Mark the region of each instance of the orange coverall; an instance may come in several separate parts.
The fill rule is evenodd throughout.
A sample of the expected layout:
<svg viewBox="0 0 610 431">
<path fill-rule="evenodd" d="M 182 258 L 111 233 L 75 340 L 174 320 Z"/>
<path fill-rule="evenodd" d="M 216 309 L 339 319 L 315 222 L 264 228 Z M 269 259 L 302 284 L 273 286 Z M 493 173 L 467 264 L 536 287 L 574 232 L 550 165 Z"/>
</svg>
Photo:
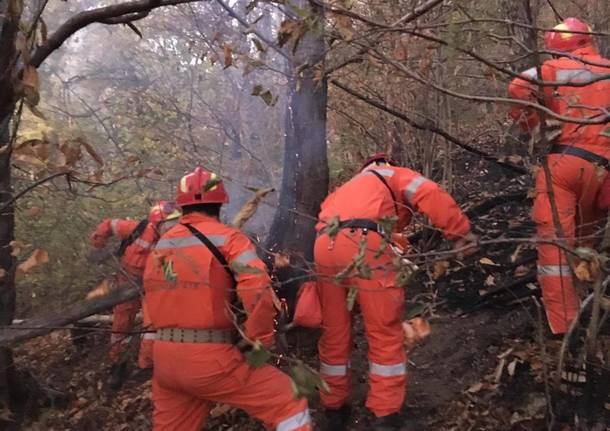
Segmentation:
<svg viewBox="0 0 610 431">
<path fill-rule="evenodd" d="M 388 189 L 370 170 L 374 170 L 384 177 L 397 199 L 398 219 L 395 230 L 400 231 L 410 223 L 413 211 L 422 212 L 450 239 L 457 239 L 470 231 L 470 223 L 453 199 L 434 182 L 407 168 L 388 166 L 374 166 L 366 169 L 333 192 L 322 204 L 319 223 L 316 228 L 319 234 L 314 251 L 316 270 L 319 276 L 320 299 L 322 308 L 322 335 L 319 341 L 320 372 L 331 389 L 330 393 L 321 392 L 321 402 L 326 408 L 337 409 L 347 402 L 349 391 L 349 360 L 352 343 L 351 324 L 352 317 L 347 308 L 347 293 L 350 286 L 357 286 L 357 300 L 363 316 L 368 346 L 370 388 L 366 405 L 377 417 L 386 416 L 399 411 L 404 401 L 406 385 L 406 354 L 403 346 L 404 336 L 401 326 L 405 291 L 395 283 L 396 273 L 392 264 L 396 256 L 388 247 L 377 257 L 382 238 L 377 232 L 360 229 L 343 228 L 333 240 L 324 231 L 327 222 L 338 216 L 341 221 L 352 219 L 368 219 L 376 222 L 383 218 L 396 215 L 393 199 Z M 359 244 L 364 234 L 367 241 L 365 260 L 374 271 L 371 280 L 352 275 L 338 284 L 333 277 L 347 267 L 358 252 Z"/>
<path fill-rule="evenodd" d="M 127 247 L 124 253 L 120 258 L 121 268 L 125 273 L 120 272 L 117 276 L 116 281 L 119 286 L 128 286 L 134 282 L 140 284 L 146 260 L 152 248 L 158 237 L 155 227 L 149 223 L 140 237 Z M 113 317 L 110 356 L 112 362 L 118 362 L 130 341 L 130 337 L 124 333 L 132 331 L 136 315 L 140 305 L 140 298 L 117 305 L 113 309 Z M 126 239 L 137 226 L 139 221 L 121 219 L 106 219 L 99 224 L 90 239 L 92 244 L 95 248 L 103 248 L 110 237 L 115 236 L 122 240 Z M 145 333 L 142 340 L 138 361 L 140 368 L 148 368 L 152 366 L 152 350 L 150 344 L 154 338 L 154 334 Z M 146 324 L 147 316 L 143 316 Z"/>
<path fill-rule="evenodd" d="M 255 369 L 247 363 L 238 348 L 232 344 L 208 343 L 184 343 L 156 340 L 154 346 L 153 401 L 154 405 L 153 424 L 156 431 L 197 431 L 201 429 L 213 403 L 227 404 L 241 409 L 279 431 L 311 431 L 309 412 L 306 400 L 295 398 L 289 377 L 270 364 Z M 145 302 L 154 328 L 167 328 L 231 330 L 235 327 L 228 308 L 234 296 L 231 279 L 222 266 L 205 245 L 180 223 L 161 237 L 148 259 L 144 275 Z M 215 219 L 199 213 L 192 213 L 181 217 L 180 222 L 191 225 L 209 238 L 218 248 L 234 270 L 237 284 L 236 290 L 247 314 L 244 326 L 247 337 L 268 346 L 273 343 L 275 310 L 270 289 L 271 283 L 264 264 L 258 257 L 250 240 L 237 229 L 226 226 Z"/>
<path fill-rule="evenodd" d="M 560 154 L 549 154 L 547 158 L 550 171 L 553 191 L 563 232 L 569 245 L 591 245 L 591 239 L 586 237 L 592 233 L 594 225 L 603 215 L 595 203 L 607 172 L 588 161 L 574 155 Z M 539 244 L 538 249 L 538 278 L 542 291 L 547 317 L 551 331 L 555 334 L 565 333 L 578 312 L 580 300 L 573 286 L 572 273 L 565 255 L 560 248 L 550 244 Z M 602 80 L 585 86 L 545 86 L 543 95 L 546 106 L 558 114 L 580 119 L 594 119 L 610 106 L 610 80 Z M 586 61 L 608 66 L 594 66 L 566 57 L 545 61 L 541 68 L 542 80 L 566 83 L 586 83 L 602 75 L 610 74 L 610 60 L 601 57 L 591 45 L 570 53 Z M 582 149 L 605 158 L 610 157 L 610 126 L 606 124 L 594 125 L 585 125 L 563 122 L 558 144 Z M 536 178 L 536 195 L 533 211 L 533 218 L 537 226 L 538 238 L 552 240 L 557 239 L 544 171 L 539 167 Z M 509 86 L 509 96 L 522 100 L 536 101 L 538 86 L 516 77 Z M 533 128 L 539 121 L 538 113 L 530 108 L 515 105 L 510 116 L 526 130 Z M 534 67 L 521 74 L 532 78 L 537 78 L 537 71 Z"/>
</svg>

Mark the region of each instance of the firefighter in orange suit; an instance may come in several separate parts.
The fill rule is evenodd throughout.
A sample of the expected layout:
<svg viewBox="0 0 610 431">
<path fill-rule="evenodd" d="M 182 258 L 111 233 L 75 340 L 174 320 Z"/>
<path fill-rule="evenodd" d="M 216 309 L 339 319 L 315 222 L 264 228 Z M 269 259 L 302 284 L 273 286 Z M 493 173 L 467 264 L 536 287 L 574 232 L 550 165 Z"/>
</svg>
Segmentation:
<svg viewBox="0 0 610 431">
<path fill-rule="evenodd" d="M 395 232 L 400 232 L 410 223 L 413 212 L 422 213 L 453 242 L 456 249 L 467 249 L 476 242 L 476 236 L 470 232 L 470 223 L 451 196 L 432 181 L 410 169 L 399 167 L 385 154 L 379 154 L 370 158 L 358 174 L 327 197 L 322 204 L 314 252 L 322 313 L 322 335 L 319 341 L 320 373 L 330 387 L 330 393 L 321 392 L 321 401 L 326 410 L 328 430 L 338 431 L 347 429 L 350 412 L 348 401 L 350 382 L 350 351 L 352 344 L 351 326 L 352 316 L 347 307 L 347 294 L 350 287 L 355 285 L 357 294 L 356 299 L 362 314 L 368 343 L 369 373 L 369 390 L 366 405 L 374 414 L 373 430 L 398 430 L 403 422 L 399 414 L 405 397 L 406 381 L 406 354 L 403 346 L 404 338 L 402 323 L 404 292 L 396 283 L 396 273 L 393 264 L 396 255 L 387 247 L 380 251 L 383 235 L 379 222 L 385 218 L 396 217 Z M 372 270 L 372 276 L 368 280 L 351 273 L 340 282 L 335 277 L 348 266 L 357 254 L 362 241 L 366 241 L 365 261 Z M 338 231 L 332 236 L 327 229 L 338 220 Z"/>
<path fill-rule="evenodd" d="M 157 431 L 197 431 L 201 429 L 213 403 L 227 404 L 241 409 L 279 431 L 311 430 L 310 416 L 306 400 L 295 398 L 289 377 L 271 365 L 255 368 L 248 364 L 236 344 L 236 330 L 232 312 L 236 296 L 241 300 L 246 314 L 244 332 L 248 338 L 269 346 L 273 343 L 275 307 L 272 300 L 271 281 L 250 240 L 239 230 L 222 224 L 219 220 L 220 205 L 229 201 L 223 183 L 213 174 L 199 167 L 181 179 L 177 193 L 177 203 L 183 211 L 180 223 L 161 237 L 148 259 L 144 275 L 145 301 L 152 323 L 158 331 L 154 346 L 153 402 L 154 406 L 153 429 Z"/>
<path fill-rule="evenodd" d="M 133 220 L 123 219 L 106 219 L 98 225 L 96 229 L 90 237 L 91 243 L 95 248 L 104 248 L 110 237 L 117 236 L 122 242 L 116 254 L 120 259 L 121 268 L 115 280 L 118 286 L 140 285 L 147 257 L 159 236 L 158 227 L 176 208 L 172 202 L 161 201 L 152 207 L 147 218 L 138 222 Z M 110 354 L 112 364 L 108 383 L 111 388 L 118 389 L 127 376 L 127 363 L 124 358 L 126 349 L 130 339 L 128 333 L 133 330 L 135 317 L 140 306 L 140 299 L 135 299 L 118 305 L 113 308 L 113 317 Z M 152 361 L 150 343 L 150 335 L 144 333 L 138 360 L 139 366 L 144 369 L 152 366 Z"/>
<path fill-rule="evenodd" d="M 545 34 L 545 49 L 555 57 L 544 62 L 540 68 L 541 77 L 535 67 L 520 74 L 525 78 L 552 83 L 544 86 L 543 94 L 539 95 L 539 85 L 521 78 L 514 79 L 509 86 L 509 95 L 513 98 L 534 102 L 541 97 L 547 107 L 557 114 L 578 119 L 594 119 L 602 117 L 610 105 L 610 60 L 601 57 L 594 46 L 589 25 L 575 18 L 569 18 Z M 610 150 L 610 124 L 587 125 L 563 122 L 558 142 L 553 143 L 547 157 L 554 197 L 562 230 L 569 245 L 576 245 L 577 241 L 584 245 L 591 242 L 585 238 L 591 234 L 595 223 L 603 214 L 597 206 L 596 201 L 609 164 Z M 553 334 L 564 334 L 579 311 L 580 300 L 573 286 L 572 273 L 565 254 L 560 248 L 548 243 L 538 245 L 538 278 L 542 291 L 548 323 Z M 539 168 L 536 179 L 536 195 L 533 212 L 539 239 L 554 240 L 558 238 L 554 224 L 547 183 L 543 169 Z M 510 113 L 513 119 L 521 125 L 525 131 L 531 131 L 539 122 L 538 111 L 522 105 L 515 105 Z"/>
</svg>

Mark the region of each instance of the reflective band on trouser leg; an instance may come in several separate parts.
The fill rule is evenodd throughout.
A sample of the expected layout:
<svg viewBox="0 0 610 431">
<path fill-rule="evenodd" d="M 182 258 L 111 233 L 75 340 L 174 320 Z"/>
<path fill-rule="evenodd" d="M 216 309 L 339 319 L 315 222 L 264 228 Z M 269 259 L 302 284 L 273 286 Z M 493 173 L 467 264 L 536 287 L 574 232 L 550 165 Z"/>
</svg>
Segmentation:
<svg viewBox="0 0 610 431">
<path fill-rule="evenodd" d="M 280 422 L 276 427 L 276 431 L 295 431 L 300 430 L 305 427 L 311 423 L 310 413 L 308 409 L 298 413 Z"/>
<path fill-rule="evenodd" d="M 389 365 L 384 365 L 371 362 L 370 365 L 370 373 L 373 374 L 384 377 L 388 377 L 401 376 L 406 374 L 406 364 L 402 362 L 397 364 Z"/>
<path fill-rule="evenodd" d="M 346 376 L 349 368 L 349 363 L 340 365 L 333 365 L 322 362 L 320 362 L 320 373 L 329 376 Z"/>
<path fill-rule="evenodd" d="M 113 235 L 118 235 L 118 226 L 119 220 L 117 219 L 112 219 L 110 224 Z"/>
<path fill-rule="evenodd" d="M 580 301 L 573 286 L 572 273 L 568 265 L 538 265 L 538 279 L 542 291 L 544 304 L 548 322 L 551 330 L 554 334 L 561 334 L 567 331 L 572 321 L 577 315 Z"/>
</svg>

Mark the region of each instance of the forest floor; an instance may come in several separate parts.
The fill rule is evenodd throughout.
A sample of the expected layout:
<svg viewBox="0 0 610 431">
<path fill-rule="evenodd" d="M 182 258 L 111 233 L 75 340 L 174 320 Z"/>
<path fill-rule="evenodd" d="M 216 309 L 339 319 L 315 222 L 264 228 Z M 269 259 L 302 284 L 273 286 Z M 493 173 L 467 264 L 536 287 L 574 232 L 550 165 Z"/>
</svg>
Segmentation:
<svg viewBox="0 0 610 431">
<path fill-rule="evenodd" d="M 529 246 L 504 243 L 486 247 L 463 263 L 455 261 L 430 265 L 429 270 L 421 274 L 407 291 L 407 309 L 423 309 L 432 323 L 432 336 L 410 354 L 408 394 L 404 411 L 405 417 L 416 422 L 404 430 L 547 430 L 547 406 L 553 405 L 555 430 L 576 430 L 573 420 L 579 398 L 566 393 L 566 388 L 552 385 L 558 357 L 559 342 L 546 339 L 542 344 L 536 336 L 546 324 L 535 301 L 535 282 L 532 276 L 535 266 L 535 251 Z M 150 381 L 137 373 L 117 392 L 106 389 L 108 332 L 96 332 L 87 336 L 81 345 L 75 345 L 67 332 L 58 332 L 25 344 L 14 350 L 17 366 L 32 370 L 38 381 L 68 395 L 66 400 L 37 409 L 30 405 L 25 430 L 145 430 L 151 428 Z M 507 199 L 473 217 L 474 227 L 486 240 L 527 237 L 533 234 L 534 228 L 529 218 L 530 202 L 522 197 L 531 185 L 529 179 L 516 177 L 477 159 L 461 154 L 456 161 L 456 193 L 460 202 L 470 202 L 466 209 L 476 209 L 477 205 L 498 195 L 522 195 L 521 199 Z M 361 324 L 357 322 L 353 359 L 353 431 L 369 430 L 370 416 L 363 407 L 366 394 L 366 345 Z M 263 430 L 262 426 L 235 410 L 215 409 L 205 430 Z M 311 332 L 293 337 L 296 351 L 316 368 L 314 336 Z M 597 413 L 598 430 L 610 429 L 610 404 L 605 404 Z M 310 403 L 314 421 L 318 427 L 325 423 L 317 399 Z"/>
</svg>

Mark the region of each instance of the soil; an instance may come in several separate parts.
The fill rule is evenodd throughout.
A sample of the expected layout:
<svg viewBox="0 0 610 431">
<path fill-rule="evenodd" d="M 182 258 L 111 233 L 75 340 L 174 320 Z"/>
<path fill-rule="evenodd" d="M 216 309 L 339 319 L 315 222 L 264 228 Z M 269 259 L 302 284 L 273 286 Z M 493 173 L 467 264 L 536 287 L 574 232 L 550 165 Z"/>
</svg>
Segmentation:
<svg viewBox="0 0 610 431">
<path fill-rule="evenodd" d="M 436 262 L 427 260 L 427 271 L 422 272 L 408 290 L 408 310 L 418 309 L 430 319 L 433 334 L 410 354 L 408 391 L 404 412 L 406 430 L 542 430 L 548 428 L 548 406 L 552 404 L 555 417 L 553 429 L 564 430 L 579 429 L 573 423 L 578 400 L 555 387 L 544 384 L 553 380 L 557 359 L 558 343 L 545 338 L 544 344 L 539 342 L 537 335 L 545 323 L 535 299 L 537 286 L 530 282 L 535 262 L 535 251 L 530 247 L 504 243 L 485 247 L 465 262 L 449 261 L 446 269 L 435 274 Z M 27 343 L 14 350 L 18 367 L 32 369 L 40 384 L 66 394 L 65 398 L 52 405 L 28 404 L 24 430 L 145 430 L 151 428 L 150 382 L 145 374 L 134 373 L 118 392 L 106 388 L 108 332 L 94 332 L 76 337 L 84 342 L 75 345 L 69 333 L 59 332 Z M 504 171 L 461 152 L 457 157 L 456 170 L 463 173 L 463 179 L 456 179 L 458 201 L 469 202 L 469 209 L 499 194 L 524 193 L 530 185 L 529 181 L 508 174 Z M 499 204 L 473 220 L 475 228 L 486 239 L 529 237 L 535 230 L 528 216 L 530 203 L 523 199 Z M 363 406 L 366 395 L 366 346 L 361 323 L 355 325 L 356 339 L 352 360 L 354 378 L 352 431 L 370 430 L 370 415 Z M 205 430 L 264 430 L 262 426 L 238 411 L 215 409 Z M 291 337 L 294 352 L 315 367 L 315 331 L 305 331 Z M 318 401 L 314 398 L 310 404 L 316 428 L 321 430 L 324 420 Z M 610 426 L 610 405 L 597 413 L 598 430 Z M 420 242 L 413 245 L 422 251 L 427 248 Z"/>
</svg>

